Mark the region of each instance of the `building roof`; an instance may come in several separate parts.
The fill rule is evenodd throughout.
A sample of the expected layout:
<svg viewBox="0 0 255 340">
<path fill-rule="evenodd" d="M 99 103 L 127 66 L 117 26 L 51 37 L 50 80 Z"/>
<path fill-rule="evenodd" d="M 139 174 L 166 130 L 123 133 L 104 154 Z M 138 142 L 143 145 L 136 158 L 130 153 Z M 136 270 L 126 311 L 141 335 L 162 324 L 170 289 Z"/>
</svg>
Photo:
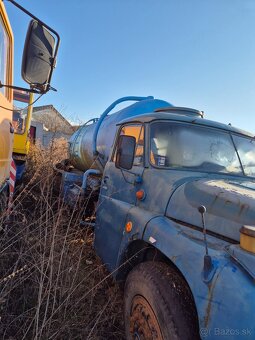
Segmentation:
<svg viewBox="0 0 255 340">
<path fill-rule="evenodd" d="M 53 131 L 64 132 L 68 134 L 73 134 L 74 130 L 72 126 L 68 120 L 64 118 L 60 112 L 52 105 L 46 105 L 42 106 L 37 106 L 33 108 L 33 115 L 32 113 L 33 120 L 41 122 L 51 131 Z"/>
</svg>

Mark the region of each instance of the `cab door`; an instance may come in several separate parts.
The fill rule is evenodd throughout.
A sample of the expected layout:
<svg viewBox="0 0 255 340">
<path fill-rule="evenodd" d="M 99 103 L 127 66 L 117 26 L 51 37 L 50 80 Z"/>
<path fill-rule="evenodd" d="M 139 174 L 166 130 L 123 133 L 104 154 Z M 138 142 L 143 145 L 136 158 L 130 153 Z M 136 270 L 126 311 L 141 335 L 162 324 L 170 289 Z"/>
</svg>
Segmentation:
<svg viewBox="0 0 255 340">
<path fill-rule="evenodd" d="M 13 104 L 12 99 L 12 90 L 8 88 L 2 87 L 0 89 L 0 190 L 3 185 L 9 176 L 9 170 L 12 151 L 13 141 L 13 129 L 11 125 Z M 13 43 L 13 38 L 9 22 L 2 1 L 0 4 L 0 80 L 2 84 L 12 85 L 12 71 L 13 63 L 12 59 Z"/>
<path fill-rule="evenodd" d="M 126 218 L 129 211 L 136 203 L 136 192 L 139 185 L 139 178 L 141 178 L 144 170 L 144 128 L 141 123 L 123 125 L 119 130 L 116 145 L 117 145 L 119 137 L 123 135 L 135 137 L 136 140 L 135 155 L 132 168 L 128 170 L 117 168 L 115 163 L 116 159 L 116 149 L 113 153 L 112 159 L 107 162 L 104 172 L 96 215 L 95 238 L 95 247 L 97 252 L 110 271 L 114 270 L 116 266 L 119 249 L 125 228 Z"/>
</svg>

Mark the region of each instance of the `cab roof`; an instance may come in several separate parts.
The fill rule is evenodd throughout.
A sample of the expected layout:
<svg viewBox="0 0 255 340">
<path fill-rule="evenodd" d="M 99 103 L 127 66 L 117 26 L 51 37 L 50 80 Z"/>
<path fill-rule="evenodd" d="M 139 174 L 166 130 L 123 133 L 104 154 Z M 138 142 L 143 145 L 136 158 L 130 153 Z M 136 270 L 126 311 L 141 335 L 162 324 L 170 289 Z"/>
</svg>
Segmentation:
<svg viewBox="0 0 255 340">
<path fill-rule="evenodd" d="M 125 119 L 118 123 L 117 125 L 121 125 L 125 123 L 137 122 L 144 123 L 149 123 L 158 120 L 164 120 L 182 122 L 191 123 L 195 125 L 206 126 L 244 135 L 253 138 L 254 134 L 251 133 L 238 128 L 233 127 L 233 126 L 202 118 L 203 116 L 203 112 L 196 110 L 188 108 L 178 107 L 168 107 L 170 108 L 157 109 L 153 112 L 147 113 Z"/>
</svg>

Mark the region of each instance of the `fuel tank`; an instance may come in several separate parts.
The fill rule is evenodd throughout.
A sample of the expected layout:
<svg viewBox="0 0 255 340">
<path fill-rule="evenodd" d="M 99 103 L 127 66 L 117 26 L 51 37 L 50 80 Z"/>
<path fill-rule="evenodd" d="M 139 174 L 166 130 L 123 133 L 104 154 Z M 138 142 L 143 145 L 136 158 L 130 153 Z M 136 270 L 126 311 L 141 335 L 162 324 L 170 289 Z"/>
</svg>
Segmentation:
<svg viewBox="0 0 255 340">
<path fill-rule="evenodd" d="M 99 128 L 96 143 L 102 165 L 105 166 L 106 163 L 110 154 L 111 148 L 113 144 L 116 131 L 116 125 L 123 120 L 132 117 L 151 112 L 157 109 L 171 106 L 174 106 L 165 101 L 157 99 L 145 99 L 122 109 L 117 112 L 105 117 Z M 98 127 L 99 119 L 93 119 L 78 129 L 71 137 L 69 141 L 69 156 L 71 164 L 77 169 L 84 171 L 90 168 L 98 168 L 94 161 L 93 150 L 93 144 L 94 132 Z"/>
</svg>

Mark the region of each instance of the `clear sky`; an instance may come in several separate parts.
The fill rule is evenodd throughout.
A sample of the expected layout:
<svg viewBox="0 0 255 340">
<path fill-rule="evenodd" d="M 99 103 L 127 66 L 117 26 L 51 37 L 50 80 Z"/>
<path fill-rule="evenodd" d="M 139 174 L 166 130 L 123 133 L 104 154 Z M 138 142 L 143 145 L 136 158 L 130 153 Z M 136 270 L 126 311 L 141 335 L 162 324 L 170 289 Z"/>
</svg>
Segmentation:
<svg viewBox="0 0 255 340">
<path fill-rule="evenodd" d="M 20 3 L 60 33 L 61 41 L 57 67 L 53 76 L 52 85 L 58 89 L 58 93 L 52 92 L 44 96 L 37 104 L 41 105 L 52 104 L 69 119 L 85 121 L 92 117 L 98 117 L 111 102 L 120 97 L 130 95 L 146 96 L 151 95 L 168 101 L 178 106 L 187 106 L 205 111 L 206 118 L 231 124 L 255 133 L 255 0 L 71 0 L 19 0 Z M 5 2 L 13 28 L 15 39 L 15 84 L 25 85 L 20 76 L 21 59 L 28 18 L 9 3 Z"/>
</svg>

